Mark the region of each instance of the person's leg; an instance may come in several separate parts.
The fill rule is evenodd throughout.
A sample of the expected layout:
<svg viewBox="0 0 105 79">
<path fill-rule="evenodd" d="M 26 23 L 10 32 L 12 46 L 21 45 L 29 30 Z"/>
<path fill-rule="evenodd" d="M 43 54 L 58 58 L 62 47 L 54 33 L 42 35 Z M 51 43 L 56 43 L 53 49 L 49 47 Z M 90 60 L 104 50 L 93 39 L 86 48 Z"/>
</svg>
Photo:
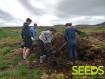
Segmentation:
<svg viewBox="0 0 105 79">
<path fill-rule="evenodd" d="M 73 60 L 73 46 L 69 44 L 69 57 L 72 62 Z"/>
<path fill-rule="evenodd" d="M 23 50 L 23 59 L 25 59 L 25 57 L 26 47 L 24 47 Z"/>
<path fill-rule="evenodd" d="M 26 48 L 25 55 L 24 54 L 24 59 L 26 59 L 30 53 L 30 48 Z"/>
<path fill-rule="evenodd" d="M 76 51 L 75 44 L 72 45 L 72 51 L 73 57 L 73 61 L 74 63 L 76 59 L 75 55 L 76 57 Z"/>
<path fill-rule="evenodd" d="M 78 60 L 77 48 L 76 44 L 72 47 L 74 47 L 74 59 L 77 60 Z"/>
<path fill-rule="evenodd" d="M 23 46 L 23 59 L 25 59 L 25 54 L 27 47 L 26 49 L 27 42 L 25 38 L 23 41 L 24 44 L 22 44 Z"/>
<path fill-rule="evenodd" d="M 43 42 L 44 41 L 39 40 L 40 48 L 41 48 L 40 57 L 40 63 L 43 63 L 43 60 L 45 56 L 44 57 L 45 51 L 45 46 Z"/>
<path fill-rule="evenodd" d="M 40 50 L 41 48 L 40 56 L 44 54 L 45 54 L 45 43 L 44 45 L 43 41 L 39 40 Z"/>
<path fill-rule="evenodd" d="M 26 47 L 25 56 L 25 60 L 27 58 L 30 53 L 30 52 L 32 48 L 32 40 L 31 39 L 27 39 L 26 42 Z"/>
</svg>

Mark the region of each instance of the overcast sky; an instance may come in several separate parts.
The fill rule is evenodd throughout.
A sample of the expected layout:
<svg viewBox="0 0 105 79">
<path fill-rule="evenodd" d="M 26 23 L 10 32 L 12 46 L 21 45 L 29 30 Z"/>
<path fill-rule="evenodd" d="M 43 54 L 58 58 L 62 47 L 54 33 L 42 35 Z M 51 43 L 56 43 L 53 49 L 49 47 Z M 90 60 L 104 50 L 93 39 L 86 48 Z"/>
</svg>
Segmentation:
<svg viewBox="0 0 105 79">
<path fill-rule="evenodd" d="M 100 23 L 105 21 L 105 0 L 0 0 L 0 25 L 5 26 L 11 26 L 22 25 L 27 17 L 29 17 L 33 20 L 32 25 L 35 22 L 39 24 L 37 25 L 48 25 L 65 24 L 67 22 L 71 22 L 75 25 L 76 24 L 95 24 Z"/>
</svg>

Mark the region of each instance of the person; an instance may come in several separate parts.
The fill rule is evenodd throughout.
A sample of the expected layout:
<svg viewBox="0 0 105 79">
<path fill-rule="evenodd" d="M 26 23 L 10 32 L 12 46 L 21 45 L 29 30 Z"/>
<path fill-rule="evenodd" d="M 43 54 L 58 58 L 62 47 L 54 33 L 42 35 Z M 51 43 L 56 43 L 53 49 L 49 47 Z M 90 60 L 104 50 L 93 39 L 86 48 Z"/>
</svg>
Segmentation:
<svg viewBox="0 0 105 79">
<path fill-rule="evenodd" d="M 32 34 L 32 35 L 31 39 L 34 40 L 35 40 L 37 32 L 37 25 L 38 24 L 34 23 L 34 26 L 31 27 L 30 30 Z"/>
<path fill-rule="evenodd" d="M 40 57 L 40 63 L 43 63 L 43 59 L 47 57 L 48 55 L 48 53 L 46 49 L 48 47 L 47 45 L 49 44 L 50 45 L 53 39 L 53 36 L 56 31 L 54 28 L 50 28 L 46 31 L 42 31 L 39 37 L 39 42 L 41 50 Z M 46 46 L 47 46 L 47 47 L 46 47 Z"/>
<path fill-rule="evenodd" d="M 24 45 L 23 46 L 23 59 L 26 60 L 28 55 L 29 55 L 32 45 L 32 41 L 31 36 L 32 38 L 32 33 L 31 33 L 29 25 L 31 24 L 32 20 L 29 18 L 27 18 L 25 23 L 23 24 L 22 31 L 21 35 L 23 40 Z"/>
<path fill-rule="evenodd" d="M 72 63 L 76 63 L 75 62 L 78 58 L 77 51 L 76 47 L 77 48 L 76 34 L 77 32 L 79 35 L 80 31 L 72 26 L 72 23 L 66 23 L 65 26 L 66 27 L 65 31 L 64 36 L 68 44 L 69 52 L 69 58 L 71 59 Z"/>
</svg>

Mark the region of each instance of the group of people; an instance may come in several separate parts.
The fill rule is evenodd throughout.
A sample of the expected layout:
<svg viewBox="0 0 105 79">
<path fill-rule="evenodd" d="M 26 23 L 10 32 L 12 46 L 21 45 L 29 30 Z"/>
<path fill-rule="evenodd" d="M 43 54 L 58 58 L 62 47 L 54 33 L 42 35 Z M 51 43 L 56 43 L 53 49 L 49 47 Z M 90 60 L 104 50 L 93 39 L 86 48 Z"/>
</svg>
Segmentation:
<svg viewBox="0 0 105 79">
<path fill-rule="evenodd" d="M 22 50 L 23 54 L 23 59 L 26 60 L 27 60 L 27 58 L 30 53 L 32 46 L 33 41 L 36 39 L 37 29 L 37 25 L 35 22 L 34 26 L 29 27 L 31 26 L 30 25 L 32 21 L 30 18 L 27 18 L 25 23 L 23 24 L 22 31 L 21 35 L 23 40 L 23 52 Z M 74 62 L 78 59 L 78 56 L 76 48 L 77 48 L 76 37 L 76 33 L 79 33 L 77 34 L 81 33 L 80 31 L 72 26 L 72 23 L 67 23 L 66 22 L 65 27 L 64 37 L 67 42 L 68 46 L 68 54 L 71 61 Z M 47 59 L 47 54 L 48 52 L 46 50 L 46 44 L 51 44 L 54 37 L 54 35 L 56 32 L 56 30 L 55 29 L 51 27 L 52 28 L 47 29 L 49 30 L 43 31 L 42 31 L 38 38 L 39 43 L 41 51 L 40 54 L 40 63 L 43 63 L 43 61 L 46 57 Z"/>
</svg>

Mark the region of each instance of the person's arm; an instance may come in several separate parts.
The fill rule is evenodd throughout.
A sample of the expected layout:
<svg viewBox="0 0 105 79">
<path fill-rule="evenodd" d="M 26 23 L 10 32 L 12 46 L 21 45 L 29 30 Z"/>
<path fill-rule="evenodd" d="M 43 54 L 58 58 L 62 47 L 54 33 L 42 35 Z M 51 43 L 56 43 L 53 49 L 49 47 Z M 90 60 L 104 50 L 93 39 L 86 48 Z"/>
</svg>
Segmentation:
<svg viewBox="0 0 105 79">
<path fill-rule="evenodd" d="M 67 41 L 67 39 L 68 35 L 67 30 L 65 30 L 64 35 L 65 40 Z"/>
<path fill-rule="evenodd" d="M 81 32 L 81 31 L 75 28 L 75 30 L 79 35 Z"/>
<path fill-rule="evenodd" d="M 31 39 L 34 40 L 34 35 L 31 27 L 30 29 L 31 35 Z"/>
<path fill-rule="evenodd" d="M 76 32 L 83 37 L 88 36 L 85 32 L 79 31 L 81 30 L 76 29 Z"/>
<path fill-rule="evenodd" d="M 32 35 L 33 38 L 33 33 L 32 28 L 31 26 L 30 31 Z"/>
<path fill-rule="evenodd" d="M 48 41 L 47 33 L 46 32 L 42 33 L 44 34 L 45 40 L 46 41 Z"/>
<path fill-rule="evenodd" d="M 35 26 L 34 33 L 34 37 L 38 36 L 37 35 L 37 28 Z"/>
<path fill-rule="evenodd" d="M 23 40 L 24 38 L 24 33 L 22 29 L 21 36 Z"/>
</svg>

